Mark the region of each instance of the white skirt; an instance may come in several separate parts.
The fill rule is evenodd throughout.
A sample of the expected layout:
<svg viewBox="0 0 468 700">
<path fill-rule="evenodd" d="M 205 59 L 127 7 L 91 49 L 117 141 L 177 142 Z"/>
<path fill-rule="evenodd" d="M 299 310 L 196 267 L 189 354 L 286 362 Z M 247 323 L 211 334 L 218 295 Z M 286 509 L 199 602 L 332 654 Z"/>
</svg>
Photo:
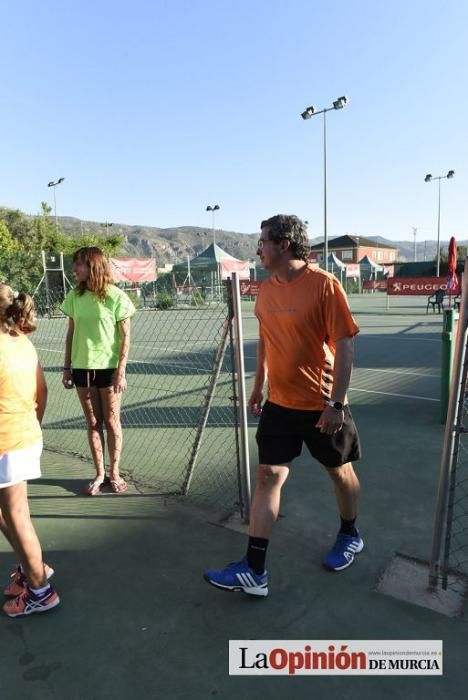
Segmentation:
<svg viewBox="0 0 468 700">
<path fill-rule="evenodd" d="M 40 463 L 40 459 L 43 447 L 43 443 L 42 438 L 28 447 L 12 451 L 0 456 L 0 488 L 5 488 L 23 481 L 40 478 L 41 474 Z"/>
</svg>

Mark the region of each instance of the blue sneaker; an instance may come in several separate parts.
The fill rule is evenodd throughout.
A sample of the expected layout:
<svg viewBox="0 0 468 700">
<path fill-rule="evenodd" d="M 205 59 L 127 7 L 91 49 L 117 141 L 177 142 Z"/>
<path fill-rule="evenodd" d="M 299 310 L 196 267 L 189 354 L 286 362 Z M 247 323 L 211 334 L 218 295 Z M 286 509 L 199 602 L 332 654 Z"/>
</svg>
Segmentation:
<svg viewBox="0 0 468 700">
<path fill-rule="evenodd" d="M 364 546 L 364 542 L 360 536 L 352 536 L 339 532 L 334 545 L 327 554 L 323 562 L 325 568 L 334 571 L 339 571 L 348 567 L 353 563 L 355 555 L 363 550 Z"/>
<path fill-rule="evenodd" d="M 259 596 L 268 596 L 268 582 L 267 571 L 260 575 L 255 573 L 248 565 L 246 558 L 230 564 L 222 570 L 209 570 L 203 575 L 205 580 L 212 585 L 225 590 L 234 591 L 242 591 L 247 594 Z"/>
</svg>

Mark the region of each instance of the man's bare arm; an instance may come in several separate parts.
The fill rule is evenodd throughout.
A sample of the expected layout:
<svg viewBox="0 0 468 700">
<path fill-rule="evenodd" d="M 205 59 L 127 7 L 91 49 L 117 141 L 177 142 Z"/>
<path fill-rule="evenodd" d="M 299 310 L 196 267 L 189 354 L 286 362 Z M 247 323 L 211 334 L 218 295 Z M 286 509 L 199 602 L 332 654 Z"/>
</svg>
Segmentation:
<svg viewBox="0 0 468 700">
<path fill-rule="evenodd" d="M 334 366 L 334 379 L 331 396 L 334 402 L 344 403 L 350 382 L 353 362 L 354 340 L 351 336 L 336 341 L 336 350 Z M 320 429 L 322 433 L 331 434 L 338 432 L 342 428 L 344 420 L 344 413 L 342 410 L 338 411 L 332 406 L 326 406 L 323 411 L 316 425 Z"/>
<path fill-rule="evenodd" d="M 249 400 L 248 405 L 251 412 L 254 416 L 260 416 L 263 399 L 263 389 L 268 375 L 264 342 L 261 336 L 260 337 L 257 346 L 257 351 L 256 370 L 254 387 Z"/>
<path fill-rule="evenodd" d="M 352 371 L 354 350 L 354 337 L 346 337 L 336 341 L 336 350 L 334 366 L 334 379 L 332 393 L 332 400 L 344 403 L 349 386 Z"/>
</svg>

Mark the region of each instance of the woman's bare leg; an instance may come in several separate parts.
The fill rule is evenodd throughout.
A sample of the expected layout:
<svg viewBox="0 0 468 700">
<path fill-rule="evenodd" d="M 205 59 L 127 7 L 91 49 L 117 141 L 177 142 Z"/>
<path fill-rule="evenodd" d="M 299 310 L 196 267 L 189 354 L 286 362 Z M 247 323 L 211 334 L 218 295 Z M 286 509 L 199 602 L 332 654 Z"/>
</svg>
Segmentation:
<svg viewBox="0 0 468 700">
<path fill-rule="evenodd" d="M 1 509 L 0 512 L 0 530 L 11 546 L 14 550 L 14 547 L 10 532 L 7 524 L 2 514 Z"/>
<path fill-rule="evenodd" d="M 88 439 L 92 456 L 96 471 L 96 478 L 100 480 L 104 478 L 105 474 L 104 458 L 105 446 L 105 442 L 103 426 L 103 415 L 100 395 L 99 390 L 95 387 L 76 387 L 79 398 L 87 424 Z"/>
<path fill-rule="evenodd" d="M 10 536 L 12 545 L 25 573 L 27 581 L 31 588 L 40 588 L 48 584 L 44 569 L 41 546 L 35 530 L 31 520 L 27 495 L 27 482 L 21 482 L 14 485 L 0 489 L 0 505 L 5 523 Z"/>
<path fill-rule="evenodd" d="M 121 394 L 115 392 L 113 386 L 99 390 L 101 402 L 103 419 L 106 426 L 109 456 L 110 460 L 110 479 L 117 481 L 120 479 L 119 468 L 122 450 L 122 430 L 120 416 L 121 398 Z"/>
</svg>

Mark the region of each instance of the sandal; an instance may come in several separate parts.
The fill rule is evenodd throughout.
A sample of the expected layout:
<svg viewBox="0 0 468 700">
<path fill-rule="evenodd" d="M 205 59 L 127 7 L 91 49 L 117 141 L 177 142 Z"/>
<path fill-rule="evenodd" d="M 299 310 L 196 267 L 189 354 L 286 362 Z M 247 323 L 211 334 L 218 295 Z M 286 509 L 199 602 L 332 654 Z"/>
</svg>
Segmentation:
<svg viewBox="0 0 468 700">
<path fill-rule="evenodd" d="M 128 485 L 123 478 L 119 478 L 121 479 L 115 480 L 110 479 L 110 484 L 112 492 L 116 494 L 120 494 L 124 493 L 129 490 L 128 489 Z"/>
<path fill-rule="evenodd" d="M 95 479 L 91 481 L 86 485 L 84 486 L 83 490 L 83 494 L 87 496 L 96 496 L 100 494 L 100 489 L 104 482 L 104 478 L 100 479 Z"/>
</svg>

